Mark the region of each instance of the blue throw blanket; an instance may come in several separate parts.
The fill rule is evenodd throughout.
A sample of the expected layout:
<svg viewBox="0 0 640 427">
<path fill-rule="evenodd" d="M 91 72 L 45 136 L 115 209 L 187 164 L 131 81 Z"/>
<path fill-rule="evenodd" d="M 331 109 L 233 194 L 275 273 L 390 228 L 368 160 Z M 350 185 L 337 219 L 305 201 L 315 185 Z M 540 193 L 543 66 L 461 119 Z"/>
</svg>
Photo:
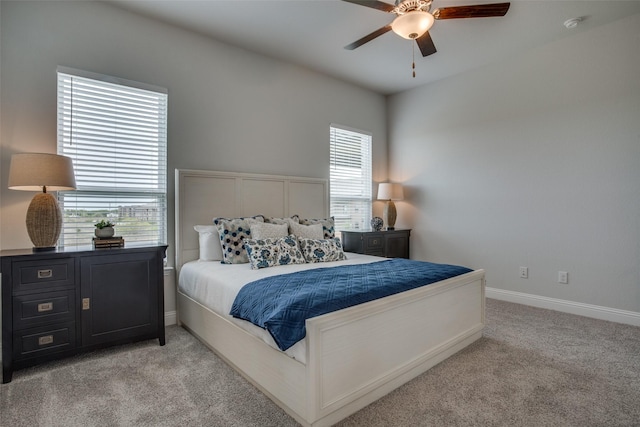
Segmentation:
<svg viewBox="0 0 640 427">
<path fill-rule="evenodd" d="M 286 350 L 306 335 L 305 320 L 314 317 L 436 282 L 473 271 L 465 267 L 401 259 L 390 259 L 369 264 L 351 265 L 316 269 L 268 277 L 247 284 L 239 292 L 233 304 L 230 315 L 248 321 L 270 332 L 280 349 Z"/>
</svg>

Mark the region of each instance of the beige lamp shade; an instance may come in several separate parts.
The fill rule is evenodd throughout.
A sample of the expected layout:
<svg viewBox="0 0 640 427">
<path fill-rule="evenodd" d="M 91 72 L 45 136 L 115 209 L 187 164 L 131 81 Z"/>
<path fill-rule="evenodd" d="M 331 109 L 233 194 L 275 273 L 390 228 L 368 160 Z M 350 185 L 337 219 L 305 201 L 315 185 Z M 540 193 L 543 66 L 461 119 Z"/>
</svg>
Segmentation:
<svg viewBox="0 0 640 427">
<path fill-rule="evenodd" d="M 397 213 L 395 205 L 393 201 L 396 200 L 403 200 L 404 198 L 403 188 L 401 184 L 393 183 L 380 183 L 378 189 L 378 200 L 387 200 L 383 213 L 383 219 L 387 226 L 387 230 L 395 230 L 395 222 L 397 217 Z"/>
<path fill-rule="evenodd" d="M 397 183 L 380 183 L 378 190 L 378 200 L 396 200 L 396 201 L 404 199 L 404 194 L 402 185 Z"/>
<path fill-rule="evenodd" d="M 38 153 L 27 153 L 23 154 L 14 154 L 11 159 L 8 184 L 9 189 L 29 191 L 45 191 L 44 187 L 49 191 L 72 190 L 76 188 L 73 166 L 71 158 L 64 156 L 52 154 Z"/>
<path fill-rule="evenodd" d="M 41 153 L 29 153 L 27 154 L 14 154 L 11 159 L 8 189 L 31 191 L 40 191 L 43 192 L 34 196 L 28 208 L 26 220 L 27 231 L 36 251 L 43 250 L 51 250 L 55 248 L 61 230 L 63 215 L 55 197 L 46 191 L 75 190 L 75 181 L 72 160 L 67 157 L 58 155 Z"/>
</svg>

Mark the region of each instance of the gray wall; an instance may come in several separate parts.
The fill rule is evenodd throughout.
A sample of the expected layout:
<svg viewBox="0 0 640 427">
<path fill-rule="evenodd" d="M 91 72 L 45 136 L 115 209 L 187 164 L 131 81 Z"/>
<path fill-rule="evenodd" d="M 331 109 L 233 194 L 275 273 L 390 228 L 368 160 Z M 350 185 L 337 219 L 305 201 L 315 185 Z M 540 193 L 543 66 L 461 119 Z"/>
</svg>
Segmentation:
<svg viewBox="0 0 640 427">
<path fill-rule="evenodd" d="M 175 168 L 203 169 L 306 176 L 329 178 L 329 125 L 333 122 L 373 132 L 373 179 L 383 181 L 387 175 L 386 98 L 380 95 L 308 70 L 227 45 L 220 42 L 127 12 L 106 4 L 91 2 L 1 2 L 0 91 L 2 120 L 0 162 L 0 249 L 31 247 L 24 224 L 26 209 L 34 193 L 7 190 L 6 185 L 11 154 L 21 152 L 56 152 L 56 67 L 61 65 L 147 83 L 167 88 L 169 92 L 168 153 L 169 189 L 169 244 L 173 246 L 173 190 Z M 168 260 L 174 260 L 171 247 Z"/>
<path fill-rule="evenodd" d="M 30 247 L 23 218 L 33 193 L 6 190 L 10 155 L 19 152 L 56 152 L 56 66 L 62 65 L 162 86 L 169 89 L 169 244 L 173 244 L 173 169 L 191 168 L 328 177 L 328 125 L 334 122 L 374 132 L 374 182 L 387 179 L 387 124 L 389 128 L 390 178 L 407 184 L 407 201 L 398 202 L 398 226 L 412 226 L 412 250 L 414 258 L 486 268 L 490 287 L 640 312 L 640 54 L 638 34 L 640 19 L 638 15 L 558 41 L 523 55 L 408 92 L 385 98 L 379 95 L 308 70 L 268 58 L 99 3 L 89 2 L 0 2 L 0 42 L 0 249 Z M 557 270 L 569 271 L 569 285 L 556 283 Z M 518 279 L 518 266 L 529 266 L 530 279 Z M 373 213 L 380 215 L 378 202 Z"/>
<path fill-rule="evenodd" d="M 640 312 L 640 47 L 640 14 L 583 33 L 579 33 L 505 61 L 390 97 L 388 106 L 390 178 L 408 185 L 408 201 L 398 203 L 398 225 L 412 226 L 412 256 L 419 259 L 460 264 L 486 269 L 489 287 L 631 311 Z M 557 271 L 569 271 L 569 285 L 557 284 Z M 529 267 L 529 279 L 519 279 L 518 266 Z"/>
</svg>

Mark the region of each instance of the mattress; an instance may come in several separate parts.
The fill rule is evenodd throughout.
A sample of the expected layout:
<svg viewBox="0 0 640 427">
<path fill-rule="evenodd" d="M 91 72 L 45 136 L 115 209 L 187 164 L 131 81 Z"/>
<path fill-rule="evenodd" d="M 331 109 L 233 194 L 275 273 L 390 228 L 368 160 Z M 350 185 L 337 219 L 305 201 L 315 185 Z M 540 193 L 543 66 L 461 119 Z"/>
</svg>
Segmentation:
<svg viewBox="0 0 640 427">
<path fill-rule="evenodd" d="M 229 314 L 234 301 L 241 288 L 246 284 L 262 278 L 299 271 L 321 268 L 370 263 L 386 259 L 377 257 L 352 253 L 347 253 L 347 259 L 342 261 L 322 263 L 299 264 L 284 266 L 278 266 L 256 270 L 252 270 L 249 264 L 223 264 L 218 261 L 191 261 L 182 266 L 179 277 L 179 291 L 253 335 L 279 351 L 278 347 L 271 335 L 265 330 L 247 321 L 234 318 Z M 306 363 L 306 347 L 305 338 L 285 351 L 287 355 L 302 363 Z"/>
</svg>

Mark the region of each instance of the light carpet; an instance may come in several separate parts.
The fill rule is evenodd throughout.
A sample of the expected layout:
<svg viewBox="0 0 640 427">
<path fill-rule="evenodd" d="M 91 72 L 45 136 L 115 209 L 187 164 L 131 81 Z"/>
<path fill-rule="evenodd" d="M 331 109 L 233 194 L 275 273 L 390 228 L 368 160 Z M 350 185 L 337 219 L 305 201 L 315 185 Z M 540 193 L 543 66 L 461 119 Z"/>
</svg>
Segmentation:
<svg viewBox="0 0 640 427">
<path fill-rule="evenodd" d="M 343 426 L 640 426 L 640 328 L 489 299 L 487 303 L 487 324 L 483 338 L 420 376 L 341 422 Z M 297 426 L 296 422 L 185 330 L 172 326 L 167 328 L 167 345 L 162 347 L 154 340 L 99 351 L 15 372 L 13 382 L 0 386 L 0 426 Z"/>
</svg>

